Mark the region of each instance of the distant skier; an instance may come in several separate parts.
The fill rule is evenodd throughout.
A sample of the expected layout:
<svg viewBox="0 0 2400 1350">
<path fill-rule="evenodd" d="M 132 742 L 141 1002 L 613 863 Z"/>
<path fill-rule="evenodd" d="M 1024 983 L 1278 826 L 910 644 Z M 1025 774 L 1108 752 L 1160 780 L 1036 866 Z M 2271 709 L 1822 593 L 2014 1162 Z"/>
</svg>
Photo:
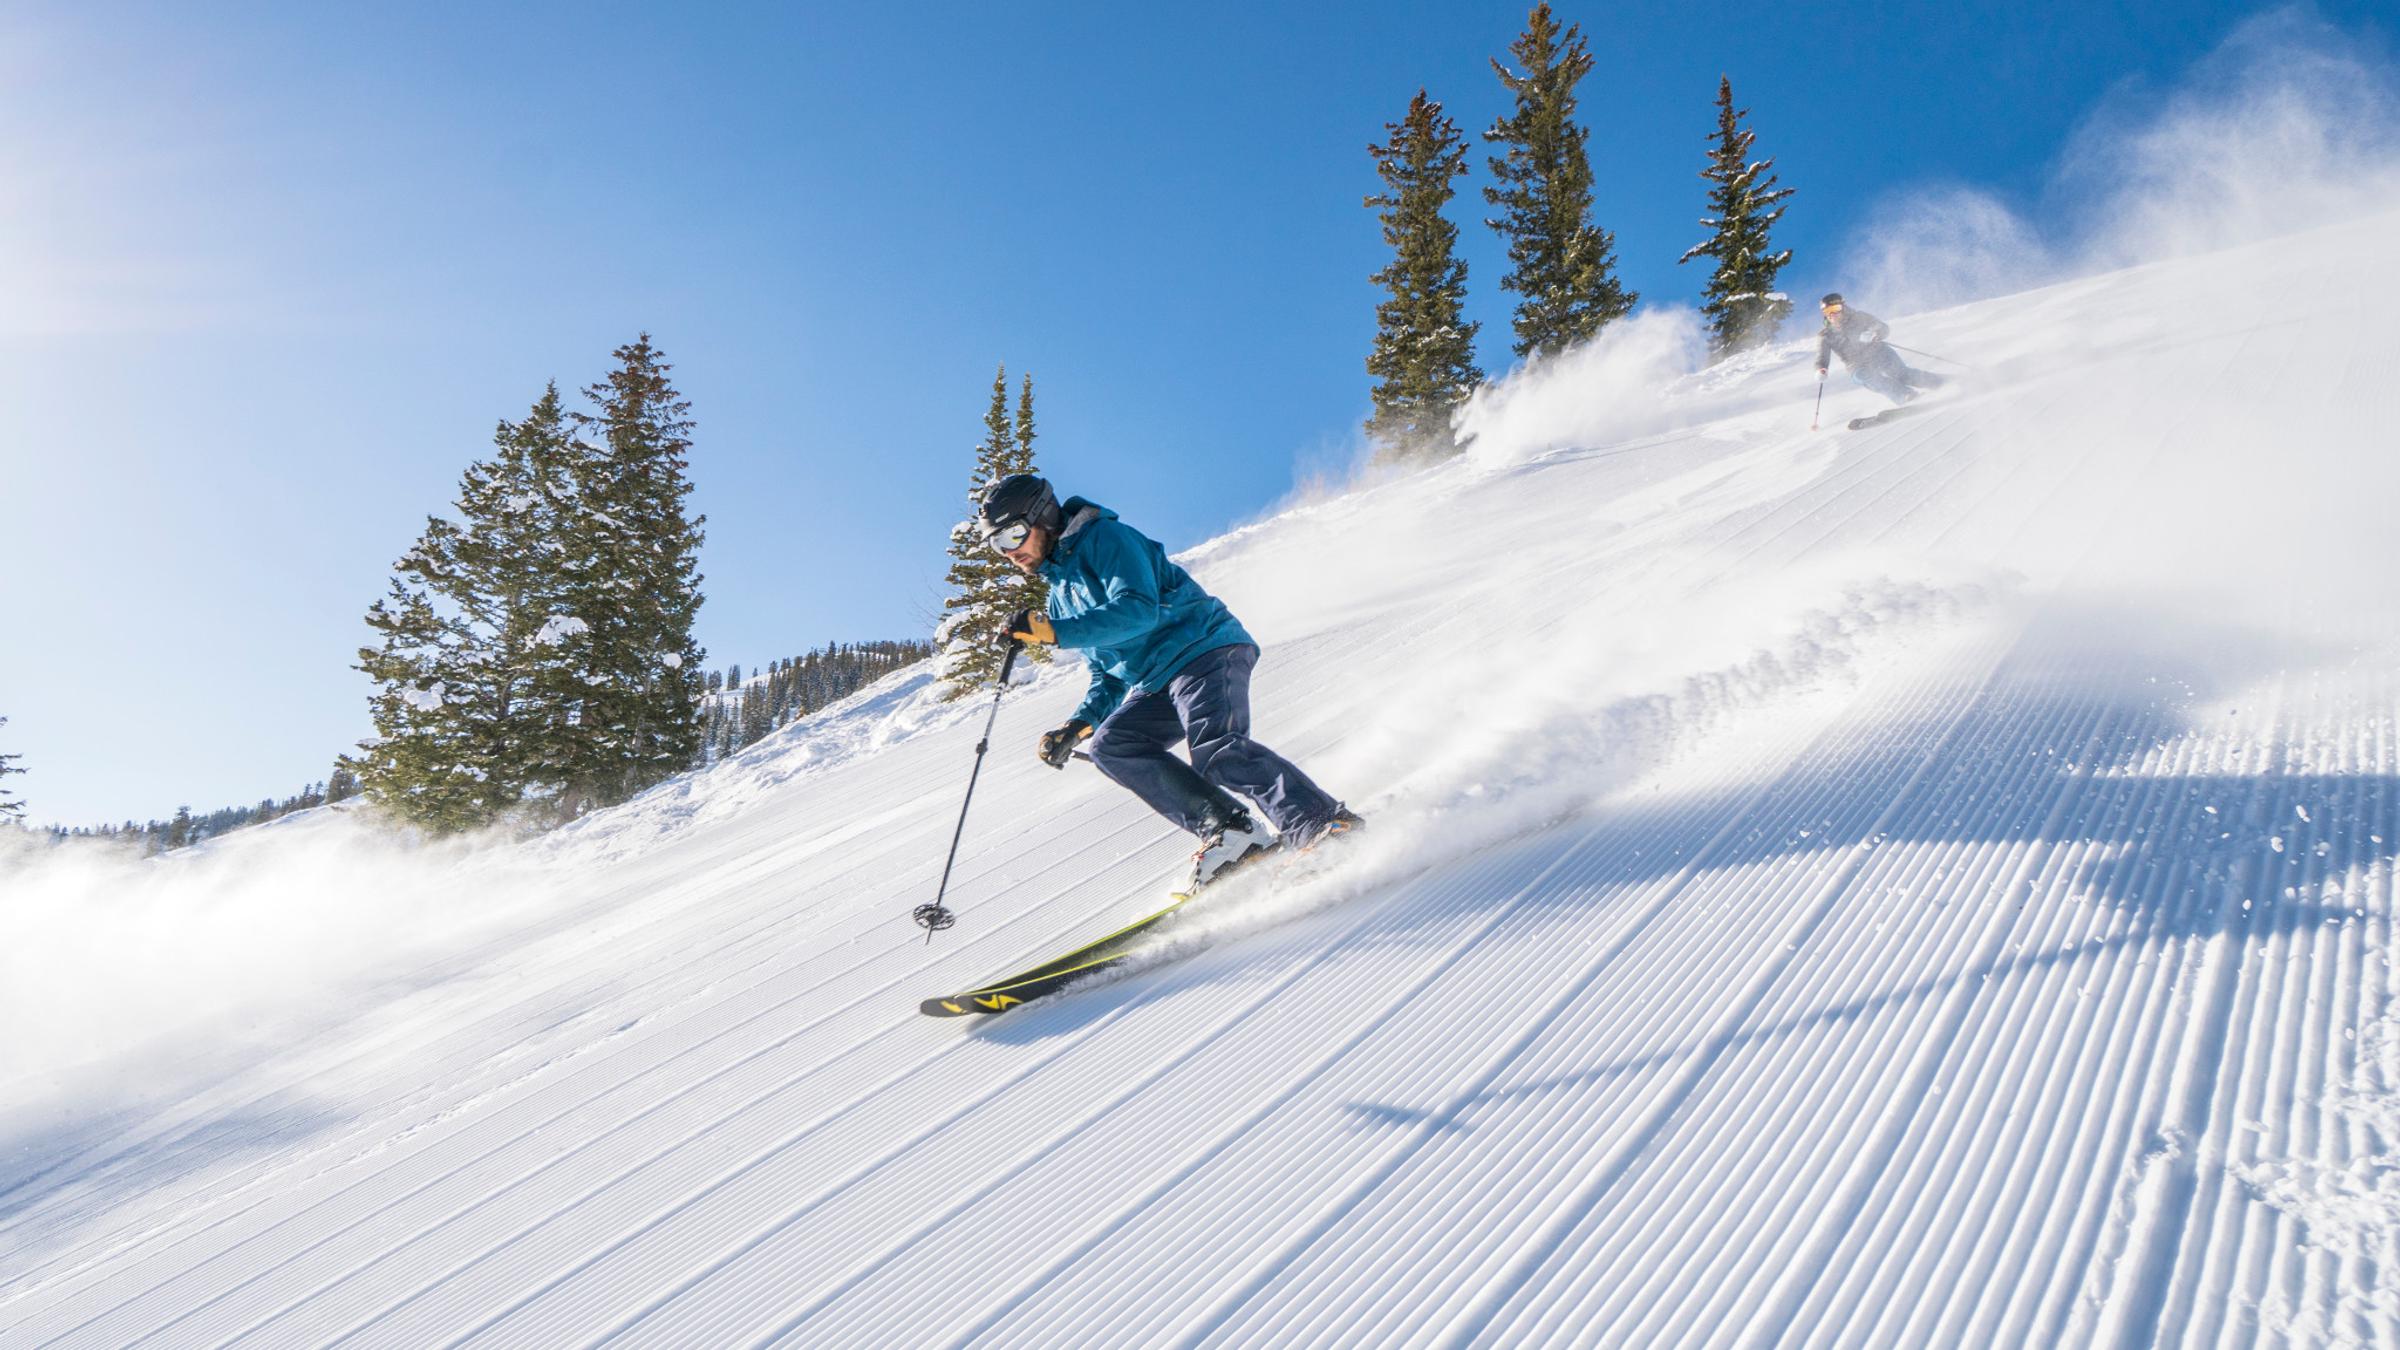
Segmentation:
<svg viewBox="0 0 2400 1350">
<path fill-rule="evenodd" d="M 1295 766 L 1250 737 L 1249 681 L 1259 648 L 1227 608 L 1167 557 L 1161 545 L 1121 522 L 1114 512 L 1075 496 L 1060 505 L 1048 481 L 1018 473 L 987 486 L 978 512 L 985 541 L 1017 567 L 1049 581 L 1047 612 L 1021 611 L 1008 624 L 1012 639 L 1086 650 L 1090 689 L 1072 717 L 1038 742 L 1042 761 L 1064 769 L 1079 743 L 1089 737 L 1091 759 L 1104 774 L 1202 841 L 1191 878 L 1195 888 L 1278 846 L 1305 848 L 1365 824 Z M 1250 799 L 1271 821 L 1278 834 L 1267 833 L 1234 794 Z M 1167 752 L 1188 739 L 1190 764 Z"/>
<path fill-rule="evenodd" d="M 1885 341 L 1889 326 L 1868 313 L 1849 308 L 1840 293 L 1828 293 L 1820 302 L 1824 318 L 1816 364 L 1821 379 L 1828 372 L 1830 356 L 1838 352 L 1855 381 L 1903 405 L 1912 401 L 1923 391 L 1945 383 L 1944 377 L 1909 367 Z"/>
</svg>

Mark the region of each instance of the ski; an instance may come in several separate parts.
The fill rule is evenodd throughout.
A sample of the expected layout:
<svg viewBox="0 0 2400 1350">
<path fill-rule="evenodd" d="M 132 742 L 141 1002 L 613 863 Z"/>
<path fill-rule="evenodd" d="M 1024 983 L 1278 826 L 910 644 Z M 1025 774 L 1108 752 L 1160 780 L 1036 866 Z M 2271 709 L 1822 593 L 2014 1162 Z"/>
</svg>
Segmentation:
<svg viewBox="0 0 2400 1350">
<path fill-rule="evenodd" d="M 1915 405 L 1904 405 L 1891 408 L 1872 415 L 1850 419 L 1847 424 L 1848 429 L 1855 431 L 1884 423 L 1899 417 L 1925 410 Z"/>
<path fill-rule="evenodd" d="M 1129 958 L 1156 929 L 1178 915 L 1194 894 L 1177 891 L 1168 907 L 1042 964 L 996 979 L 975 989 L 922 1001 L 919 1010 L 927 1016 L 950 1017 L 997 1013 L 1056 991 L 1069 983 Z"/>
<path fill-rule="evenodd" d="M 922 1000 L 919 1011 L 933 1018 L 996 1014 L 1047 995 L 1110 967 L 1154 951 L 1159 946 L 1160 930 L 1182 915 L 1200 890 L 1174 892 L 1168 907 L 1062 955 L 968 991 Z M 1257 853 L 1217 875 L 1206 889 L 1211 892 L 1233 880 L 1283 882 L 1316 876 L 1340 850 L 1320 845 L 1292 852 L 1276 847 Z"/>
</svg>

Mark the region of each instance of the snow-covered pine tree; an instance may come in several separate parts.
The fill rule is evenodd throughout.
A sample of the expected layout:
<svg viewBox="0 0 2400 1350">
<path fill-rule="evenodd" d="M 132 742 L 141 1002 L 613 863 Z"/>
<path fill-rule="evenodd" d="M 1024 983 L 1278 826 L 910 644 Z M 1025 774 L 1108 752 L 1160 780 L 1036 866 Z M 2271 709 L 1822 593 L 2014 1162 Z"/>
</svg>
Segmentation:
<svg viewBox="0 0 2400 1350">
<path fill-rule="evenodd" d="M 364 618 L 379 644 L 359 649 L 356 667 L 375 684 L 369 702 L 374 734 L 341 761 L 358 776 L 369 799 L 403 819 L 437 831 L 469 828 L 490 819 L 491 809 L 473 763 L 475 753 L 464 713 L 449 700 L 452 680 L 468 684 L 463 667 L 473 658 L 461 619 L 435 602 L 437 590 L 448 583 L 456 525 L 434 516 L 411 549 L 399 559 L 385 596 L 372 603 Z"/>
<path fill-rule="evenodd" d="M 557 388 L 551 383 L 522 422 L 498 425 L 493 460 L 470 467 L 462 481 L 459 507 L 465 527 L 454 551 L 456 570 L 453 597 L 468 620 L 476 659 L 467 670 L 471 695 L 465 705 L 475 739 L 475 764 L 486 776 L 494 811 L 529 797 L 554 800 L 565 780 L 580 730 L 570 714 L 579 656 L 572 645 L 583 624 L 571 611 L 559 543 L 575 500 L 576 445 Z"/>
<path fill-rule="evenodd" d="M 1510 47 L 1524 73 L 1513 73 L 1497 59 L 1490 64 L 1515 98 L 1515 108 L 1484 133 L 1485 140 L 1508 147 L 1488 162 L 1499 185 L 1484 188 L 1485 199 L 1504 213 L 1485 222 L 1504 236 L 1513 268 L 1501 284 L 1522 296 L 1513 320 L 1518 356 L 1545 357 L 1591 337 L 1632 308 L 1638 297 L 1621 286 L 1614 273 L 1613 235 L 1591 224 L 1593 182 L 1586 149 L 1588 130 L 1574 123 L 1575 86 L 1594 65 L 1577 25 L 1560 26 L 1545 0 L 1530 12 L 1526 30 Z"/>
<path fill-rule="evenodd" d="M 1022 375 L 1013 428 L 1015 436 L 1014 455 L 1021 472 L 1036 472 L 1034 447 L 1036 431 L 1032 377 L 1029 372 Z M 1015 579 L 1026 602 L 1020 608 L 1040 609 L 1047 604 L 1047 582 L 1040 577 L 1019 574 Z M 856 648 L 845 647 L 841 656 L 848 690 L 863 686 L 867 681 L 859 676 Z M 1037 647 L 1027 650 L 1023 659 L 1045 665 L 1053 658 L 1049 649 Z"/>
<path fill-rule="evenodd" d="M 946 579 L 952 589 L 933 639 L 941 660 L 940 675 L 945 697 L 953 700 L 971 694 L 996 677 L 1002 657 L 1001 641 L 1006 620 L 1022 609 L 1041 608 L 1046 602 L 1046 581 L 1023 573 L 983 543 L 975 512 L 985 486 L 1009 474 L 1035 472 L 1029 438 L 1033 425 L 1030 378 L 1026 380 L 1014 426 L 1010 421 L 1005 366 L 996 373 L 985 421 L 986 435 L 977 447 L 975 477 L 969 488 L 967 518 L 952 528 L 949 552 L 952 560 Z"/>
<path fill-rule="evenodd" d="M 1719 358 L 1771 340 L 1792 306 L 1775 288 L 1776 275 L 1792 259 L 1791 251 L 1773 249 L 1770 230 L 1785 212 L 1781 203 L 1794 190 L 1777 188 L 1772 159 L 1750 160 L 1756 133 L 1740 125 L 1748 109 L 1734 109 L 1729 77 L 1721 77 L 1717 106 L 1718 117 L 1706 168 L 1699 175 L 1709 182 L 1708 207 L 1711 213 L 1699 222 L 1713 231 L 1709 238 L 1684 253 L 1681 263 L 1703 255 L 1716 259 L 1703 311 L 1710 323 L 1712 352 Z"/>
<path fill-rule="evenodd" d="M 768 681 L 753 686 L 744 693 L 741 744 L 746 747 L 761 740 L 773 730 L 771 694 L 771 676 Z"/>
<path fill-rule="evenodd" d="M 565 771 L 564 814 L 617 802 L 690 766 L 700 753 L 704 731 L 702 654 L 692 631 L 702 600 L 697 559 L 705 517 L 687 516 L 690 407 L 668 380 L 670 369 L 646 332 L 614 352 L 619 366 L 586 391 L 598 413 L 574 415 L 578 429 L 595 435 L 580 442 L 576 512 L 564 523 L 566 552 L 572 560 L 565 611 L 580 627 L 571 636 L 575 674 L 564 697 L 579 730 Z"/>
<path fill-rule="evenodd" d="M 0 817 L 22 819 L 26 802 L 5 789 L 4 782 L 0 782 Z M 16 763 L 23 755 L 0 753 L 0 781 L 12 774 L 23 774 L 28 772 Z M 6 727 L 7 717 L 0 717 L 0 727 Z"/>
<path fill-rule="evenodd" d="M 380 648 L 361 648 L 359 666 L 379 687 L 370 704 L 377 735 L 342 761 L 380 805 L 423 827 L 443 831 L 486 825 L 541 785 L 557 783 L 575 732 L 558 697 L 556 634 L 574 625 L 560 615 L 564 597 L 554 550 L 571 470 L 565 414 L 554 385 L 547 387 L 523 422 L 498 424 L 493 457 L 471 464 L 460 478 L 457 522 L 435 517 L 398 566 L 388 595 L 371 607 L 366 620 L 383 638 Z"/>
<path fill-rule="evenodd" d="M 1421 462 L 1448 458 L 1459 450 L 1451 416 L 1483 377 L 1472 356 L 1479 324 L 1463 319 L 1467 265 L 1455 255 L 1458 228 L 1441 214 L 1454 194 L 1453 181 L 1466 171 L 1466 152 L 1460 131 L 1421 87 L 1402 122 L 1387 124 L 1388 143 L 1368 146 L 1386 191 L 1363 199 L 1366 206 L 1377 209 L 1384 240 L 1394 251 L 1393 261 L 1369 278 L 1389 293 L 1377 306 L 1377 335 L 1365 367 L 1378 381 L 1372 393 L 1374 410 L 1364 429 L 1378 445 L 1378 458 L 1388 462 Z"/>
<path fill-rule="evenodd" d="M 1018 461 L 1027 467 L 1024 471 L 1032 471 L 1030 466 L 1035 462 L 1034 445 L 1036 434 L 1033 404 L 1033 386 L 1030 373 L 1021 375 L 1021 384 L 1013 428 L 1015 439 L 1014 451 Z"/>
</svg>

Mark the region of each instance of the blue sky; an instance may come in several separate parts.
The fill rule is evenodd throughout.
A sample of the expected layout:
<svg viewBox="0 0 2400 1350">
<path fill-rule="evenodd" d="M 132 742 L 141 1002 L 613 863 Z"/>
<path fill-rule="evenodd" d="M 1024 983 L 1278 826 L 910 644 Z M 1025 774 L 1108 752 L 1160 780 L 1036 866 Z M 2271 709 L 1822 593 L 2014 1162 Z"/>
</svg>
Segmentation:
<svg viewBox="0 0 2400 1350">
<path fill-rule="evenodd" d="M 87 824 L 244 803 L 297 790 L 366 730 L 360 615 L 465 465 L 553 379 L 571 390 L 600 376 L 613 346 L 649 330 L 696 408 L 695 503 L 709 516 L 701 638 L 715 664 L 754 664 L 833 640 L 914 635 L 929 628 L 994 365 L 1035 375 L 1045 469 L 1179 548 L 1240 522 L 1356 452 L 1381 242 L 1360 198 L 1377 187 L 1366 150 L 1422 84 L 1472 133 L 1504 111 L 1489 65 L 1523 25 L 1520 3 L 1143 6 L 217 6 L 0 4 L 0 659 L 0 749 L 23 752 L 33 818 Z M 1585 27 L 1600 67 L 1581 89 L 1603 223 L 1644 303 L 1691 303 L 1706 277 L 1674 261 L 1699 235 L 1701 154 L 1722 72 L 1795 195 L 1779 239 L 1798 253 L 1786 288 L 1804 297 L 1843 283 L 1834 261 L 1897 192 L 1950 181 L 1980 185 L 2042 221 L 2074 211 L 2051 184 L 2059 147 L 2086 118 L 2156 100 L 2256 7 L 2218 3 L 1778 6 L 1741 11 L 1642 3 L 1560 8 Z M 1458 219 L 1487 370 L 1509 365 L 1505 260 L 1482 218 L 1480 146 Z M 2390 19 L 2380 5 L 2328 3 L 2311 12 L 2381 51 Z"/>
</svg>

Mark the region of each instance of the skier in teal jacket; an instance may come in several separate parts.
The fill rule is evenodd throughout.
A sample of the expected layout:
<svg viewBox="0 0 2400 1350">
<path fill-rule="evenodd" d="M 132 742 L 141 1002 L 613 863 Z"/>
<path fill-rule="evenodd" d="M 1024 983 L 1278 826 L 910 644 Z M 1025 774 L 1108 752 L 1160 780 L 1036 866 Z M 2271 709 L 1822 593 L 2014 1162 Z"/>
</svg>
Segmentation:
<svg viewBox="0 0 2400 1350">
<path fill-rule="evenodd" d="M 1238 620 L 1151 539 L 1121 522 L 1114 512 L 1078 497 L 1060 505 L 1046 480 L 1020 473 L 988 486 L 978 515 L 987 543 L 1021 569 L 1050 583 L 1046 612 L 1020 612 L 1009 625 L 1011 639 L 1083 650 L 1091 678 L 1086 695 L 1069 721 L 1042 737 L 1039 754 L 1051 766 L 1064 768 L 1079 743 L 1089 738 L 1091 759 L 1102 772 L 1202 841 L 1191 878 L 1195 888 L 1280 845 L 1306 847 L 1365 823 L 1288 761 L 1251 738 L 1248 686 L 1259 648 Z M 1239 799 L 1257 805 L 1276 829 L 1270 836 Z M 1190 742 L 1189 764 L 1168 752 L 1179 741 Z"/>
</svg>

